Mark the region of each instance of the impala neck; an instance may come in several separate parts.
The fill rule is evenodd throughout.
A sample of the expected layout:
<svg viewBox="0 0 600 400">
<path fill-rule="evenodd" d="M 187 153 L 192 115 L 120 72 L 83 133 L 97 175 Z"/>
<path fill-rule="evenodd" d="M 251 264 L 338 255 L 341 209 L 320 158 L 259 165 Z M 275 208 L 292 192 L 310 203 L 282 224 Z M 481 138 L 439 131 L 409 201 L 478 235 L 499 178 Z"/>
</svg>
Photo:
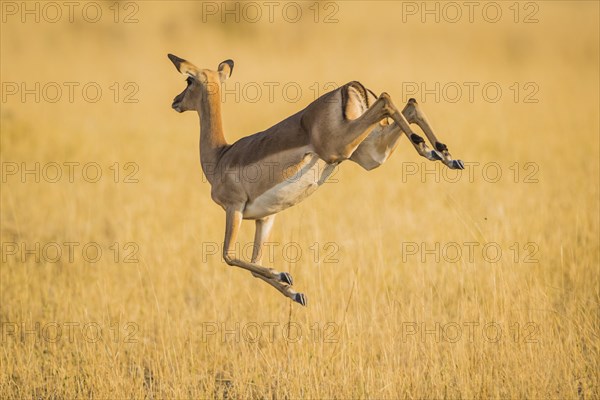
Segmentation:
<svg viewBox="0 0 600 400">
<path fill-rule="evenodd" d="M 197 109 L 200 121 L 200 157 L 202 168 L 209 181 L 212 181 L 211 177 L 215 170 L 221 154 L 227 144 L 225 140 L 222 125 L 220 95 L 219 85 L 211 85 L 208 91 L 206 87 L 202 90 L 202 94 L 199 105 Z"/>
</svg>

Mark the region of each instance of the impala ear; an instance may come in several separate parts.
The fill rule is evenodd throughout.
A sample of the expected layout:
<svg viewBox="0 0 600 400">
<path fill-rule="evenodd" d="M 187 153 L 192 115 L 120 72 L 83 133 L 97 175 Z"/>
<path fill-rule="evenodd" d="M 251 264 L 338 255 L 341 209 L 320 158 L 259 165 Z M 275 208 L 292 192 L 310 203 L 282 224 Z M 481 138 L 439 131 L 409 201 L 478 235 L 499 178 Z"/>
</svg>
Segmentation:
<svg viewBox="0 0 600 400">
<path fill-rule="evenodd" d="M 174 55 L 169 53 L 168 56 L 168 57 L 172 62 L 175 66 L 179 72 L 181 72 L 180 69 L 182 63 L 186 61 Z"/>
<path fill-rule="evenodd" d="M 198 70 L 194 65 L 187 61 L 172 54 L 168 54 L 168 57 L 172 62 L 180 73 L 186 76 L 191 76 L 189 77 L 197 78 L 197 74 Z"/>
<path fill-rule="evenodd" d="M 233 70 L 234 64 L 233 60 L 229 59 L 220 63 L 218 67 L 218 70 L 221 82 L 223 82 L 228 78 L 231 76 Z"/>
</svg>

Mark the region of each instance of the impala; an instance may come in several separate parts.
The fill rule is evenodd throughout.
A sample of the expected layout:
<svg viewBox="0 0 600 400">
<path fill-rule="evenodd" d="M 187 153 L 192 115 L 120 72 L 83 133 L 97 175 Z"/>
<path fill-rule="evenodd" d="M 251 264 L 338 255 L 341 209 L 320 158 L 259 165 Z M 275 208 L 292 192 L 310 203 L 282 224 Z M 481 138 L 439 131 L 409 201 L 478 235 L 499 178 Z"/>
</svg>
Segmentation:
<svg viewBox="0 0 600 400">
<path fill-rule="evenodd" d="M 349 159 L 369 171 L 381 165 L 391 156 L 403 132 L 420 155 L 432 161 L 439 160 L 452 169 L 464 169 L 463 161 L 452 159 L 446 145 L 438 141 L 422 110 L 414 99 L 410 99 L 401 112 L 395 107 L 387 93 L 376 96 L 359 82 L 353 81 L 321 96 L 302 110 L 265 130 L 243 138 L 232 144 L 226 142 L 222 126 L 220 86 L 231 74 L 234 64 L 232 60 L 222 61 L 216 70 L 202 69 L 170 53 L 169 58 L 187 81 L 186 89 L 173 100 L 172 108 L 179 112 L 192 110 L 198 113 L 200 121 L 200 157 L 202 169 L 211 187 L 211 197 L 226 213 L 223 259 L 229 265 L 245 269 L 266 282 L 294 301 L 306 306 L 306 296 L 294 290 L 292 277 L 287 273 L 260 265 L 263 244 L 268 238 L 277 213 L 300 202 L 319 188 L 339 163 Z M 252 258 L 249 262 L 236 258 L 233 249 L 243 219 L 254 220 L 256 225 Z M 433 148 L 428 147 L 424 139 L 412 131 L 410 124 L 416 124 L 426 135 Z M 242 172 L 250 169 L 261 172 L 250 177 Z"/>
</svg>

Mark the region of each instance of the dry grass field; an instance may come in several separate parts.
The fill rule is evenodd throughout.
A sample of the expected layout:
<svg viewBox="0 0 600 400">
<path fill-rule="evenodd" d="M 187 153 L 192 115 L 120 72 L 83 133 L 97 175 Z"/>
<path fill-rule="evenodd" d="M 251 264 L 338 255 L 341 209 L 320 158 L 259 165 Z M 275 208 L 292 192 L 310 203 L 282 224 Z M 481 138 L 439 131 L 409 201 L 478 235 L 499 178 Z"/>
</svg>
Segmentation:
<svg viewBox="0 0 600 400">
<path fill-rule="evenodd" d="M 244 398 L 517 398 L 596 399 L 600 397 L 599 166 L 599 2 L 475 2 L 472 10 L 461 2 L 391 2 L 208 3 L 148 1 L 50 3 L 2 1 L 1 45 L 1 160 L 0 397 L 5 399 Z M 441 140 L 468 166 L 461 175 L 420 158 L 404 137 L 390 161 L 369 173 L 348 160 L 312 197 L 278 215 L 265 264 L 293 274 L 296 288 L 308 296 L 307 308 L 292 302 L 243 270 L 227 266 L 220 257 L 225 215 L 213 201 L 198 161 L 198 117 L 193 113 L 178 114 L 170 108 L 172 98 L 183 90 L 185 83 L 165 54 L 173 53 L 211 70 L 228 57 L 236 62 L 222 105 L 226 137 L 230 142 L 268 127 L 308 105 L 318 93 L 357 79 L 377 93 L 388 92 L 399 108 L 412 96 L 421 103 Z M 247 258 L 255 224 L 244 222 L 238 253 Z"/>
</svg>

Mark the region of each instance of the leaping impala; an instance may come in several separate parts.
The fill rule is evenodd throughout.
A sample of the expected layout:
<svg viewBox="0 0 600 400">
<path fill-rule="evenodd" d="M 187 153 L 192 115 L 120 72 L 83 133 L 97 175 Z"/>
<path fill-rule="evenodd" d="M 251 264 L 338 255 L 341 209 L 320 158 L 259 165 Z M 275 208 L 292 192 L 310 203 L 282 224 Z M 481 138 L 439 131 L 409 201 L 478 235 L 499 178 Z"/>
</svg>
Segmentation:
<svg viewBox="0 0 600 400">
<path fill-rule="evenodd" d="M 220 63 L 217 70 L 201 69 L 175 55 L 167 55 L 179 72 L 187 78 L 187 88 L 173 100 L 172 108 L 179 112 L 191 110 L 197 111 L 200 119 L 200 157 L 202 169 L 211 186 L 211 198 L 226 210 L 226 225 L 222 259 L 229 265 L 246 269 L 278 290 L 285 296 L 305 306 L 306 296 L 292 289 L 293 279 L 288 273 L 261 266 L 262 247 L 269 235 L 277 213 L 300 202 L 319 188 L 339 163 L 348 159 L 368 170 L 378 167 L 386 161 L 397 146 L 400 137 L 404 132 L 419 154 L 429 160 L 439 160 L 452 169 L 464 169 L 462 161 L 452 159 L 446 145 L 438 141 L 417 102 L 411 98 L 400 113 L 386 92 L 377 97 L 359 82 L 354 81 L 325 94 L 314 101 L 304 109 L 263 131 L 243 138 L 232 144 L 226 142 L 222 128 L 220 86 L 232 73 L 234 63 L 231 59 Z M 252 257 L 250 262 L 236 258 L 233 249 L 243 219 L 256 220 L 256 227 Z M 411 130 L 411 122 L 420 127 L 432 145 L 431 150 L 422 138 Z M 260 172 L 249 177 L 242 172 L 248 168 Z"/>
</svg>

